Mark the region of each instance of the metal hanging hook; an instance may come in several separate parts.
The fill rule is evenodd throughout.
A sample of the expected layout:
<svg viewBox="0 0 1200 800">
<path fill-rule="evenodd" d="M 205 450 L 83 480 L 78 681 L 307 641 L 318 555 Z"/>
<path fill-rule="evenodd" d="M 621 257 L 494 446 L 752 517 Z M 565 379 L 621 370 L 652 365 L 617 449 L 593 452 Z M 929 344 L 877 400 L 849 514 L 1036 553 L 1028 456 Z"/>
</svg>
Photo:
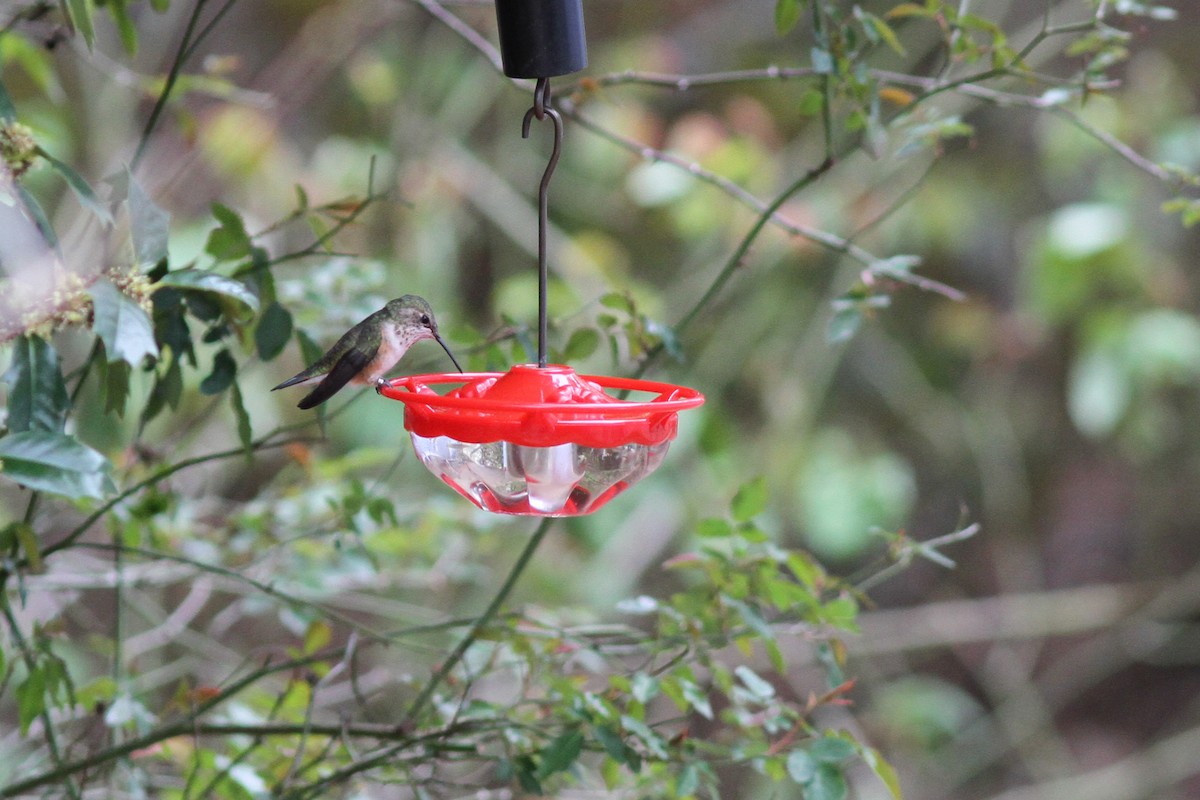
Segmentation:
<svg viewBox="0 0 1200 800">
<path fill-rule="evenodd" d="M 546 345 L 548 327 L 547 318 L 548 271 L 547 258 L 548 200 L 548 189 L 551 178 L 561 155 L 564 128 L 561 115 L 552 106 L 551 90 L 548 78 L 538 78 L 534 92 L 534 105 L 525 114 L 522 125 L 522 138 L 528 138 L 532 119 L 542 120 L 549 116 L 554 126 L 554 136 L 551 154 L 539 186 L 538 242 L 539 296 L 538 365 L 543 368 L 547 366 Z"/>
</svg>

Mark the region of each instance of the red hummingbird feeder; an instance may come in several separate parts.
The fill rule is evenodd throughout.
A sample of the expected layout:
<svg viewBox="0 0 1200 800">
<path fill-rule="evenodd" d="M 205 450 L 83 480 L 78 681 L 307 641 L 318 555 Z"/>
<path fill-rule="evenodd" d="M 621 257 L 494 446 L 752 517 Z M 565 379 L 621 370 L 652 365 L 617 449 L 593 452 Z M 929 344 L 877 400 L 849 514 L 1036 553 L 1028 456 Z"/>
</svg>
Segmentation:
<svg viewBox="0 0 1200 800">
<path fill-rule="evenodd" d="M 670 384 L 613 377 L 581 376 L 568 366 L 520 364 L 505 373 L 446 374 L 411 376 L 393 380 L 380 393 L 406 404 L 405 423 L 422 464 L 481 509 L 499 513 L 550 516 L 571 516 L 591 513 L 660 466 L 671 441 L 677 435 L 677 412 L 703 404 L 703 396 L 695 390 Z M 618 400 L 604 389 L 645 393 L 654 397 L 645 401 Z M 451 382 L 464 384 L 442 396 L 429 386 Z"/>
<path fill-rule="evenodd" d="M 538 261 L 539 271 L 539 324 L 538 363 L 514 365 L 507 373 L 430 374 L 397 378 L 380 388 L 381 395 L 405 403 L 404 422 L 421 462 L 435 475 L 483 510 L 499 513 L 544 516 L 573 516 L 591 513 L 655 470 L 662 462 L 677 431 L 677 412 L 703 404 L 705 398 L 696 390 L 667 383 L 605 376 L 581 376 L 568 366 L 546 364 L 548 185 L 561 153 L 564 122 L 552 105 L 549 77 L 577 71 L 587 64 L 581 0 L 496 0 L 504 73 L 513 78 L 537 78 L 533 106 L 525 114 L 521 135 L 528 137 L 531 120 L 551 119 L 554 127 L 553 149 L 539 187 Z M 646 395 L 641 401 L 619 398 L 605 390 Z M 439 394 L 432 386 L 460 384 L 449 392 Z"/>
</svg>

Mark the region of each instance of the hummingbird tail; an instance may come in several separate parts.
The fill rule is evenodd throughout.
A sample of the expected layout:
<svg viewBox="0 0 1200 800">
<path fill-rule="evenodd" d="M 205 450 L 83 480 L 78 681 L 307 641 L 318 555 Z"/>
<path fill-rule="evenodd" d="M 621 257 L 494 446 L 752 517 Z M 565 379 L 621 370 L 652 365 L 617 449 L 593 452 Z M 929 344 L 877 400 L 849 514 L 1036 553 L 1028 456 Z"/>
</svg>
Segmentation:
<svg viewBox="0 0 1200 800">
<path fill-rule="evenodd" d="M 273 391 L 286 388 L 303 382 L 306 378 L 305 374 L 302 372 L 277 385 L 270 390 Z"/>
<path fill-rule="evenodd" d="M 370 356 L 355 350 L 351 350 L 344 355 L 323 378 L 311 392 L 300 401 L 298 407 L 305 410 L 310 409 L 326 401 L 358 376 L 370 364 Z"/>
<path fill-rule="evenodd" d="M 298 409 L 307 410 L 315 407 L 328 399 L 328 396 L 317 396 L 321 391 L 320 385 L 303 398 L 297 405 Z"/>
</svg>

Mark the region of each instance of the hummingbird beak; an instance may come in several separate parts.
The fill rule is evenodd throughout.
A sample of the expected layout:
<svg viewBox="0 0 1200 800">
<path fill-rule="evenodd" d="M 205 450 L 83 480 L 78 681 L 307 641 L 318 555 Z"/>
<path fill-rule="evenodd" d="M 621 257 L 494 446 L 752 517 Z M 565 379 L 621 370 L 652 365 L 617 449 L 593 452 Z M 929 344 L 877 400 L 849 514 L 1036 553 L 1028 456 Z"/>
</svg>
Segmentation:
<svg viewBox="0 0 1200 800">
<path fill-rule="evenodd" d="M 433 337 L 443 349 L 446 353 L 456 368 L 461 373 L 465 371 L 463 370 L 446 344 L 436 331 L 432 331 Z"/>
</svg>

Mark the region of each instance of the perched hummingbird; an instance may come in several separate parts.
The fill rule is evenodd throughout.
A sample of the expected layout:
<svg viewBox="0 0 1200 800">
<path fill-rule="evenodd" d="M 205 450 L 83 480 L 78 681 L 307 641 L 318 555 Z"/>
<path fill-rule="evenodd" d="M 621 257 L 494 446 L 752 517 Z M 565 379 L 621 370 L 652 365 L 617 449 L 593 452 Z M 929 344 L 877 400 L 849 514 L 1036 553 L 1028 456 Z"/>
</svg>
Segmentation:
<svg viewBox="0 0 1200 800">
<path fill-rule="evenodd" d="M 385 382 L 383 377 L 402 357 L 411 345 L 419 341 L 432 338 L 440 344 L 460 373 L 462 369 L 439 334 L 432 310 L 426 300 L 416 295 L 407 295 L 393 300 L 351 328 L 316 362 L 296 375 L 274 387 L 272 391 L 295 385 L 320 381 L 314 389 L 298 403 L 300 409 L 310 409 L 329 399 L 347 384 L 382 386 Z"/>
</svg>

